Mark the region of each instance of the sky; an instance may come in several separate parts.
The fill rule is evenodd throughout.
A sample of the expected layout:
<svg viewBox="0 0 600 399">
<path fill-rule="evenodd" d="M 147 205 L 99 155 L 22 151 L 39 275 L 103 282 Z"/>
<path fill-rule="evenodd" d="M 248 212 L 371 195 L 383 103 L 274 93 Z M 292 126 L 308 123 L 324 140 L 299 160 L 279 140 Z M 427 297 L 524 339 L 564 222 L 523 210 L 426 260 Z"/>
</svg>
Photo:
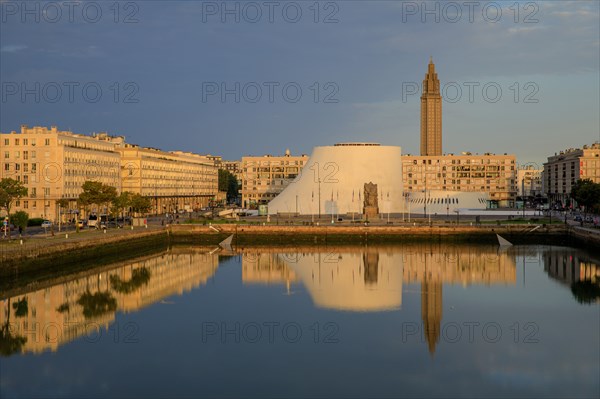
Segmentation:
<svg viewBox="0 0 600 399">
<path fill-rule="evenodd" d="M 287 148 L 294 154 L 311 153 L 312 147 L 350 141 L 364 141 L 401 146 L 403 153 L 419 154 L 420 87 L 431 56 L 436 66 L 443 94 L 443 152 L 502 153 L 516 154 L 518 163 L 542 163 L 555 152 L 600 141 L 600 1 L 477 2 L 327 1 L 131 1 L 27 2 L 0 0 L 0 132 L 19 131 L 20 125 L 49 126 L 84 134 L 101 131 L 125 136 L 128 142 L 168 150 L 181 150 L 222 155 L 224 159 L 240 159 L 243 155 L 283 154 Z"/>
</svg>

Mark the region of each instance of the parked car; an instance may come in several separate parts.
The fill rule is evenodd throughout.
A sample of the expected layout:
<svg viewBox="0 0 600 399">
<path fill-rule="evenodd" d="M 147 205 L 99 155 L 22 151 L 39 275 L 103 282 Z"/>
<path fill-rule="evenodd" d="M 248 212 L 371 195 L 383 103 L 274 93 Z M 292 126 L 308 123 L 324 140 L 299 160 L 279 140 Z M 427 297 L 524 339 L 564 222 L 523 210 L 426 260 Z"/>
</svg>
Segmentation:
<svg viewBox="0 0 600 399">
<path fill-rule="evenodd" d="M 123 228 L 123 223 L 118 221 L 112 220 L 110 221 L 109 221 L 107 225 L 109 229 L 110 228 Z"/>
<path fill-rule="evenodd" d="M 582 220 L 582 219 L 581 215 L 576 215 L 573 220 L 577 222 L 581 222 Z"/>
<path fill-rule="evenodd" d="M 48 228 L 52 227 L 52 222 L 48 221 L 49 220 L 44 220 L 41 225 L 41 227 L 45 229 Z"/>
<path fill-rule="evenodd" d="M 79 220 L 78 219 L 77 224 L 79 228 L 84 228 L 86 225 L 85 221 L 81 220 Z"/>
<path fill-rule="evenodd" d="M 593 218 L 590 216 L 588 216 L 585 218 L 585 222 L 588 223 L 593 223 Z"/>
</svg>

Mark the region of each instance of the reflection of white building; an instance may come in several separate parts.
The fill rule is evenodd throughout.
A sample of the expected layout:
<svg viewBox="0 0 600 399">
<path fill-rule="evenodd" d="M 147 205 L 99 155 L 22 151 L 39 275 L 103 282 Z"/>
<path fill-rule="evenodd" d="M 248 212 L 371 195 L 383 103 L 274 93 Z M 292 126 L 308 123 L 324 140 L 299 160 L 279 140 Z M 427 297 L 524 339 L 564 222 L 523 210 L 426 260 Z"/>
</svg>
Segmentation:
<svg viewBox="0 0 600 399">
<path fill-rule="evenodd" d="M 399 309 L 402 301 L 403 260 L 402 253 L 386 253 L 374 251 L 367 251 L 363 253 L 342 253 L 282 254 L 277 255 L 292 269 L 307 289 L 316 306 L 322 308 L 350 311 L 379 311 Z"/>
<path fill-rule="evenodd" d="M 269 213 L 330 214 L 363 213 L 364 184 L 371 182 L 378 185 L 378 204 L 380 213 L 399 213 L 403 210 L 402 183 L 402 169 L 401 148 L 397 146 L 383 146 L 372 143 L 344 143 L 331 146 L 315 147 L 312 154 L 298 177 L 286 187 L 284 191 L 269 203 Z"/>
</svg>

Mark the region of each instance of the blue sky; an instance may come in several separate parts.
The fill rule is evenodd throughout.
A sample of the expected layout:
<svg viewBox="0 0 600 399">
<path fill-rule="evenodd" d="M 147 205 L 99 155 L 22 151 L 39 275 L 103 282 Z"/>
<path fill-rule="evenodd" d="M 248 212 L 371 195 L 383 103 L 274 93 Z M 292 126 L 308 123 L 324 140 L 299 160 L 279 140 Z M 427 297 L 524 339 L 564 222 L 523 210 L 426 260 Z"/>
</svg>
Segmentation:
<svg viewBox="0 0 600 399">
<path fill-rule="evenodd" d="M 287 147 L 294 153 L 310 153 L 312 147 L 343 141 L 373 141 L 402 146 L 405 153 L 419 153 L 419 95 L 408 91 L 423 80 L 429 58 L 433 56 L 446 98 L 443 104 L 444 152 L 516 153 L 519 162 L 543 162 L 547 156 L 566 148 L 590 144 L 600 139 L 600 24 L 599 1 L 475 2 L 472 11 L 462 2 L 355 1 L 315 2 L 311 1 L 282 2 L 115 1 L 84 1 L 68 7 L 64 2 L 28 2 L 29 14 L 21 2 L 0 1 L 0 79 L 2 86 L 0 129 L 3 133 L 18 129 L 21 124 L 59 127 L 81 133 L 105 131 L 126 137 L 129 142 L 171 150 L 185 150 L 223 155 L 226 159 L 239 159 L 242 155 L 282 154 Z M 222 87 L 231 91 L 222 98 Z M 96 101 L 98 87 L 103 94 Z"/>
</svg>

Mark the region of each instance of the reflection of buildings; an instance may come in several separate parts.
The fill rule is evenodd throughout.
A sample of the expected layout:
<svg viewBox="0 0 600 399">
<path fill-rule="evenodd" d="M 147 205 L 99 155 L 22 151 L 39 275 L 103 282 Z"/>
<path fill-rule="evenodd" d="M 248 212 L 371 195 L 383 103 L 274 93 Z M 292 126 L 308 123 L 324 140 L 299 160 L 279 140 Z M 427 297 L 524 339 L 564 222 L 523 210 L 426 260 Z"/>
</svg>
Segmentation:
<svg viewBox="0 0 600 399">
<path fill-rule="evenodd" d="M 270 260 L 258 261 L 256 256 L 244 253 L 243 270 L 244 281 L 250 280 L 250 270 L 254 279 L 259 279 L 258 264 L 263 263 L 262 281 L 271 281 L 271 272 L 276 271 L 280 277 L 289 275 L 289 267 L 305 286 L 317 307 L 349 311 L 381 311 L 401 308 L 403 282 L 411 284 L 421 282 L 421 309 L 424 335 L 427 340 L 430 353 L 434 352 L 440 337 L 443 312 L 443 284 L 459 284 L 463 285 L 480 284 L 516 284 L 516 265 L 514 255 L 510 252 L 497 253 L 497 247 L 427 245 L 418 244 L 400 247 L 335 247 L 307 249 L 304 254 L 299 247 L 294 253 L 284 248 L 272 249 L 270 253 L 262 253 Z"/>
<path fill-rule="evenodd" d="M 444 283 L 468 285 L 475 284 L 483 284 L 488 285 L 501 283 L 516 284 L 516 265 L 514 257 L 507 252 L 497 253 L 497 247 L 462 246 L 416 245 L 407 248 L 404 259 L 404 271 L 403 278 L 406 283 L 421 282 L 421 306 L 423 326 L 423 332 L 427 340 L 430 353 L 434 354 L 436 345 L 439 340 L 443 309 L 442 303 L 443 295 L 442 287 Z"/>
<path fill-rule="evenodd" d="M 550 277 L 564 284 L 570 284 L 580 281 L 590 281 L 594 283 L 600 283 L 600 261 L 581 257 L 582 251 L 570 248 L 559 248 L 549 247 L 544 250 L 543 255 L 544 269 Z"/>
<path fill-rule="evenodd" d="M 50 349 L 54 351 L 62 344 L 71 341 L 92 331 L 102 325 L 106 327 L 114 320 L 116 310 L 127 312 L 137 310 L 174 294 L 181 294 L 205 283 L 215 272 L 218 266 L 217 255 L 187 251 L 180 253 L 175 250 L 125 263 L 121 266 L 80 277 L 76 279 L 1 300 L 0 326 L 8 322 L 12 334 L 28 338 L 22 351 L 38 353 Z M 78 301 L 88 292 L 92 294 L 109 293 L 109 298 L 116 303 L 116 309 L 108 307 L 105 312 L 86 318 L 84 314 L 84 308 Z M 15 305 L 26 300 L 25 314 L 19 317 Z M 141 270 L 145 270 L 147 278 L 143 279 L 136 278 Z"/>
<path fill-rule="evenodd" d="M 375 249 L 365 251 L 359 247 L 350 252 L 339 252 L 329 251 L 321 253 L 301 254 L 279 254 L 278 257 L 286 262 L 304 284 L 317 307 L 350 311 L 379 311 L 396 309 L 400 308 L 402 300 L 402 253 L 379 252 Z"/>
<path fill-rule="evenodd" d="M 296 274 L 291 269 L 286 266 L 286 262 L 278 257 L 268 253 L 265 254 L 257 251 L 258 252 L 247 252 L 242 255 L 242 280 L 244 284 L 255 284 L 259 283 L 268 284 L 285 284 L 288 289 L 290 289 L 291 283 L 296 282 L 297 278 Z"/>
</svg>

